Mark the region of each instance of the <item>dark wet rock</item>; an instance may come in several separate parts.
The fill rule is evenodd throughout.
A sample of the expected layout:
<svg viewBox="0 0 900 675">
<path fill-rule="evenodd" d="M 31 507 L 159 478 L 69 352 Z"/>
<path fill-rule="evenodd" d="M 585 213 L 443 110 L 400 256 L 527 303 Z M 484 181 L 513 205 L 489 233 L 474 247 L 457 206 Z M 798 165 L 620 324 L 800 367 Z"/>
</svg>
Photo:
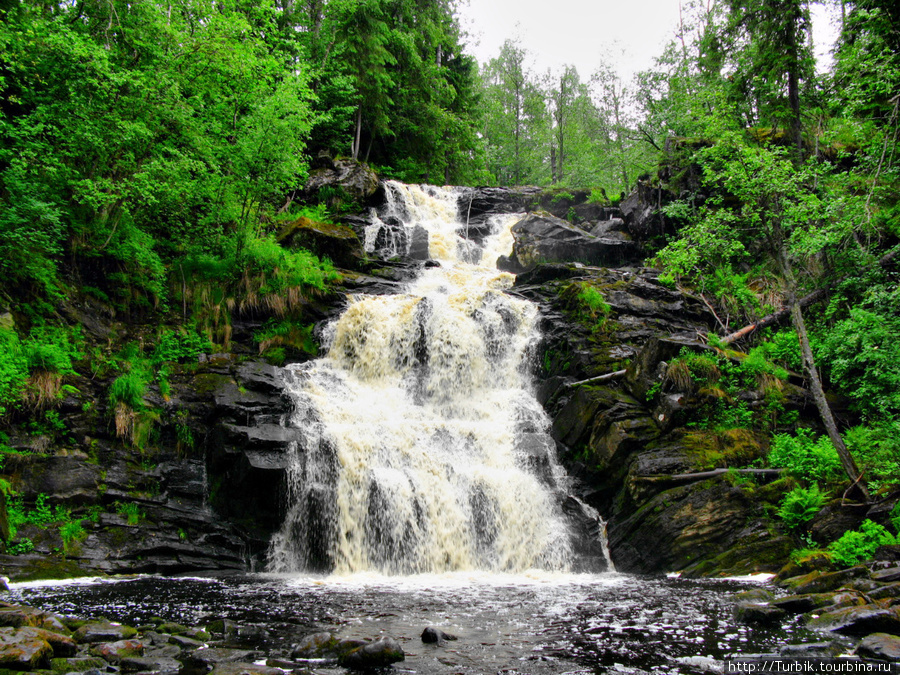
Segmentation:
<svg viewBox="0 0 900 675">
<path fill-rule="evenodd" d="M 844 608 L 829 612 L 824 612 L 810 619 L 807 624 L 810 629 L 837 632 L 848 635 L 865 635 L 877 632 L 882 632 L 894 634 L 900 632 L 900 608 L 884 609 L 874 605 Z"/>
<path fill-rule="evenodd" d="M 434 643 L 441 644 L 446 641 L 454 641 L 458 639 L 457 636 L 446 633 L 438 628 L 429 626 L 423 630 L 421 637 L 423 643 Z"/>
<path fill-rule="evenodd" d="M 174 635 L 183 635 L 188 633 L 189 628 L 180 624 L 171 622 L 165 622 L 160 624 L 156 628 L 156 632 Z"/>
<path fill-rule="evenodd" d="M 558 218 L 545 214 L 529 214 L 511 228 L 515 241 L 510 257 L 501 257 L 497 264 L 500 269 L 520 273 L 533 268 L 540 263 L 552 262 L 579 262 L 589 265 L 614 267 L 637 261 L 639 252 L 634 243 L 617 238 L 595 237 Z"/>
<path fill-rule="evenodd" d="M 367 670 L 386 667 L 405 659 L 405 655 L 403 650 L 395 639 L 388 637 L 383 637 L 379 639 L 352 650 L 339 658 L 339 664 L 347 668 L 358 670 Z"/>
<path fill-rule="evenodd" d="M 856 654 L 864 658 L 895 662 L 900 661 L 900 636 L 884 633 L 875 633 L 865 637 L 859 644 L 856 651 Z"/>
<path fill-rule="evenodd" d="M 138 640 L 122 640 L 114 642 L 94 644 L 90 650 L 91 654 L 102 658 L 111 663 L 116 664 L 126 657 L 136 657 L 144 655 L 144 643 Z"/>
<path fill-rule="evenodd" d="M 772 605 L 745 601 L 737 602 L 733 609 L 733 615 L 736 621 L 747 624 L 772 624 L 780 622 L 786 615 L 785 610 Z"/>
<path fill-rule="evenodd" d="M 58 615 L 28 606 L 18 605 L 0 606 L 0 626 L 18 627 L 27 626 L 41 628 L 58 633 L 69 634 L 69 630 L 66 626 L 63 618 Z"/>
<path fill-rule="evenodd" d="M 115 642 L 121 640 L 126 640 L 136 636 L 137 632 L 134 628 L 120 624 L 106 623 L 89 623 L 82 626 L 76 630 L 73 636 L 76 642 L 81 644 L 90 643 Z"/>
<path fill-rule="evenodd" d="M 306 217 L 302 217 L 283 226 L 277 237 L 278 242 L 284 247 L 307 249 L 322 258 L 328 257 L 337 267 L 343 268 L 356 269 L 365 257 L 363 246 L 354 230 L 347 225 L 318 221 Z"/>
<path fill-rule="evenodd" d="M 832 591 L 846 585 L 857 578 L 868 578 L 869 570 L 863 565 L 835 572 L 827 573 L 814 571 L 802 576 L 784 580 L 780 584 L 790 589 L 797 595 Z"/>
<path fill-rule="evenodd" d="M 93 669 L 104 669 L 107 664 L 103 659 L 95 657 L 84 657 L 58 658 L 51 659 L 51 670 L 58 673 L 81 672 L 87 671 Z"/>
<path fill-rule="evenodd" d="M 874 571 L 870 574 L 872 579 L 879 582 L 893 582 L 900 581 L 900 566 Z"/>
<path fill-rule="evenodd" d="M 280 669 L 252 663 L 229 662 L 225 663 L 219 663 L 210 671 L 209 675 L 283 675 L 284 671 Z"/>
<path fill-rule="evenodd" d="M 771 603 L 775 599 L 772 591 L 767 588 L 759 587 L 735 593 L 732 597 L 732 599 L 738 602 L 756 602 Z"/>
<path fill-rule="evenodd" d="M 790 614 L 804 614 L 832 604 L 832 594 L 804 594 L 802 595 L 791 595 L 776 599 L 772 601 L 772 605 L 781 609 Z"/>
<path fill-rule="evenodd" d="M 40 628 L 24 626 L 18 629 L 18 635 L 25 636 L 29 636 L 46 641 L 50 645 L 53 650 L 54 656 L 59 657 L 64 657 L 73 656 L 77 650 L 76 642 L 71 637 Z"/>
<path fill-rule="evenodd" d="M 673 195 L 666 190 L 651 186 L 645 183 L 639 183 L 636 187 L 620 204 L 620 209 L 629 232 L 635 237 L 641 240 L 647 240 L 654 236 L 662 235 L 671 230 L 671 226 L 659 208 L 673 199 Z"/>
<path fill-rule="evenodd" d="M 11 627 L 0 628 L 0 667 L 15 670 L 36 670 L 43 667 L 47 667 L 53 654 L 53 649 L 49 643 L 26 629 L 19 629 Z"/>
<path fill-rule="evenodd" d="M 873 556 L 874 560 L 879 560 L 896 562 L 900 562 L 900 545 L 886 545 L 884 546 L 880 546 L 875 552 Z"/>
<path fill-rule="evenodd" d="M 805 658 L 834 658 L 846 651 L 846 646 L 839 641 L 831 641 L 827 642 L 820 642 L 782 645 L 779 649 L 779 655 L 783 657 L 800 659 Z"/>
<path fill-rule="evenodd" d="M 169 636 L 169 643 L 178 647 L 183 650 L 191 650 L 200 648 L 204 645 L 204 641 L 192 638 L 185 635 L 173 635 L 175 634 Z"/>
<path fill-rule="evenodd" d="M 892 583 L 881 585 L 877 588 L 872 590 L 867 594 L 874 600 L 900 598 L 900 581 Z"/>
<path fill-rule="evenodd" d="M 132 673 L 136 672 L 158 674 L 175 675 L 181 671 L 182 665 L 179 661 L 173 658 L 157 657 L 153 656 L 135 657 L 125 657 L 118 663 L 122 673 Z"/>
<path fill-rule="evenodd" d="M 209 648 L 201 648 L 190 653 L 185 662 L 196 667 L 210 667 L 218 664 L 242 662 L 251 660 L 259 654 L 252 650 L 247 650 L 216 647 Z"/>
<path fill-rule="evenodd" d="M 304 197 L 315 202 L 324 201 L 332 208 L 340 210 L 354 202 L 363 205 L 376 194 L 379 184 L 377 174 L 366 164 L 347 158 L 331 159 L 323 156 L 317 159 L 317 168 L 312 170 L 303 188 Z M 327 193 L 322 193 L 322 189 L 327 189 Z"/>
</svg>

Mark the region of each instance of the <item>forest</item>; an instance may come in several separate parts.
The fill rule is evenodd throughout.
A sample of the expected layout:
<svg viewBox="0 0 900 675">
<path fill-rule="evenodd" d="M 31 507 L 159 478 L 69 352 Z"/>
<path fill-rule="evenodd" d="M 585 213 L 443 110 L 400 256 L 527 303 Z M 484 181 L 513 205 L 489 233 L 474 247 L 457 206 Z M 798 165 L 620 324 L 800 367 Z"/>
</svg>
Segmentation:
<svg viewBox="0 0 900 675">
<path fill-rule="evenodd" d="M 0 16 L 0 462 L 21 451 L 7 444 L 14 428 L 65 439 L 65 423 L 56 408 L 78 374 L 109 377 L 110 421 L 138 442 L 155 418 L 141 397 L 152 382 L 164 391 L 170 362 L 229 343 L 232 316 L 263 307 L 273 318 L 257 342 L 302 344 L 310 339 L 307 301 L 327 293 L 342 275 L 330 260 L 276 242 L 281 225 L 303 216 L 326 221 L 362 208 L 351 200 L 306 203 L 297 198 L 317 156 L 344 157 L 370 165 L 380 177 L 420 183 L 493 186 L 537 185 L 590 190 L 592 203 L 615 205 L 639 182 L 664 189 L 668 197 L 659 207 L 671 226 L 645 252 L 667 285 L 690 290 L 714 309 L 721 331 L 709 339 L 727 353 L 745 326 L 757 326 L 746 346 L 773 402 L 787 371 L 807 374 L 822 418 L 822 434 L 781 415 L 768 429 L 773 447 L 767 465 L 792 470 L 797 485 L 780 506 L 787 526 L 802 528 L 830 495 L 880 500 L 900 487 L 900 205 L 900 6 L 889 0 L 840 0 L 841 28 L 830 69 L 818 72 L 812 53 L 809 7 L 805 0 L 705 0 L 687 6 L 676 36 L 650 68 L 626 82 L 604 61 L 593 73 L 530 71 L 528 46 L 511 40 L 485 65 L 468 55 L 454 0 L 65 0 L 1 0 Z M 100 305 L 116 320 L 160 328 L 126 344 L 88 345 L 74 316 L 60 309 L 77 301 Z M 895 537 L 882 526 L 871 523 L 831 553 L 848 564 Z M 726 386 L 716 364 L 685 355 L 681 366 L 698 387 Z M 730 424 L 744 424 L 739 406 L 728 412 Z"/>
</svg>

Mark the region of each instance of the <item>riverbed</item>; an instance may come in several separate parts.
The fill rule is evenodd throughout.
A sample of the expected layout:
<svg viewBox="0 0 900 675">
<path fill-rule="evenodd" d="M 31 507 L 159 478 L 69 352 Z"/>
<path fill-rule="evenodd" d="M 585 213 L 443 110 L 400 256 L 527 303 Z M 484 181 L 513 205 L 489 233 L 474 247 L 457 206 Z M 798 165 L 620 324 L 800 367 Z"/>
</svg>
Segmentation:
<svg viewBox="0 0 900 675">
<path fill-rule="evenodd" d="M 288 656 L 292 645 L 308 634 L 327 630 L 339 637 L 369 640 L 386 635 L 399 640 L 407 659 L 393 667 L 394 672 L 432 674 L 528 673 L 533 675 L 648 671 L 674 673 L 704 672 L 714 662 L 729 655 L 778 651 L 779 645 L 814 641 L 816 636 L 794 622 L 771 628 L 744 626 L 733 621 L 731 594 L 759 586 L 760 580 L 690 580 L 671 577 L 644 577 L 612 573 L 581 575 L 536 571 L 520 574 L 453 573 L 436 575 L 388 576 L 369 574 L 326 576 L 253 574 L 216 578 L 176 578 L 144 577 L 13 584 L 13 599 L 61 613 L 80 616 L 101 616 L 135 626 L 149 622 L 152 616 L 200 627 L 212 619 L 227 618 L 241 627 L 235 641 L 271 656 Z M 420 635 L 427 625 L 459 637 L 440 646 L 422 643 Z M 316 673 L 338 673 L 344 670 L 324 664 L 307 664 Z"/>
</svg>

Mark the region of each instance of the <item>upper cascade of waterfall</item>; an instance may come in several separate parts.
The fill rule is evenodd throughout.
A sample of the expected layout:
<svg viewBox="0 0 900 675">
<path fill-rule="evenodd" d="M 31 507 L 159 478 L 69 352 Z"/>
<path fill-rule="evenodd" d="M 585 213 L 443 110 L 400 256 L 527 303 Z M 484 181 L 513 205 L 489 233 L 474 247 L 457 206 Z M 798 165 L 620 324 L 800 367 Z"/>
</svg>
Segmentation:
<svg viewBox="0 0 900 675">
<path fill-rule="evenodd" d="M 537 310 L 531 303 L 504 293 L 514 278 L 497 270 L 493 262 L 512 245 L 508 227 L 518 218 L 506 216 L 493 220 L 494 231 L 481 246 L 468 241 L 458 215 L 458 191 L 389 183 L 387 208 L 372 218 L 372 241 L 380 237 L 381 249 L 392 240 L 384 235 L 384 219 L 396 219 L 393 232 L 427 234 L 428 255 L 442 265 L 425 269 L 401 294 L 389 296 L 353 296 L 343 314 L 326 329 L 326 357 L 285 370 L 296 411 L 290 421 L 303 438 L 293 449 L 289 472 L 290 508 L 281 531 L 272 541 L 269 566 L 272 571 L 308 571 L 410 573 L 461 570 L 519 571 L 534 568 L 565 570 L 572 564 L 571 537 L 561 504 L 567 481 L 556 460 L 546 414 L 532 394 L 529 359 L 539 336 L 536 329 Z"/>
</svg>

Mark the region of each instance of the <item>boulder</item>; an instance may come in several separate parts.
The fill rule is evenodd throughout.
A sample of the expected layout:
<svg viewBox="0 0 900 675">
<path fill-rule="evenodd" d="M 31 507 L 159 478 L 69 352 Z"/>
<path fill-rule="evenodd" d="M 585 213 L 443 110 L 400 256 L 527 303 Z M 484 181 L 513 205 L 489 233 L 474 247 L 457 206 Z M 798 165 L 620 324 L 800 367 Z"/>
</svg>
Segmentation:
<svg viewBox="0 0 900 675">
<path fill-rule="evenodd" d="M 871 574 L 872 579 L 879 582 L 895 582 L 900 581 L 900 566 L 896 566 L 885 569 L 873 571 Z"/>
<path fill-rule="evenodd" d="M 590 265 L 605 267 L 614 267 L 637 262 L 640 254 L 638 247 L 632 242 L 617 239 L 593 236 L 571 225 L 565 221 L 548 214 L 534 213 L 527 215 L 511 228 L 515 241 L 510 257 L 502 256 L 497 263 L 499 268 L 517 274 L 531 269 L 541 262 L 579 262 Z"/>
<path fill-rule="evenodd" d="M 339 658 L 339 664 L 344 667 L 356 670 L 368 670 L 387 667 L 394 663 L 405 660 L 405 655 L 403 650 L 395 639 L 388 637 L 384 637 L 352 650 Z"/>
<path fill-rule="evenodd" d="M 896 662 L 900 661 L 900 636 L 884 633 L 875 633 L 865 637 L 858 645 L 856 650 L 856 654 L 864 658 Z"/>
<path fill-rule="evenodd" d="M 446 633 L 438 628 L 429 626 L 423 630 L 421 637 L 423 643 L 434 644 L 442 644 L 446 641 L 454 641 L 458 639 L 457 636 Z"/>
<path fill-rule="evenodd" d="M 190 653 L 185 662 L 194 667 L 205 668 L 209 668 L 219 664 L 244 662 L 255 658 L 258 654 L 251 650 L 247 650 L 216 647 L 198 649 Z"/>
<path fill-rule="evenodd" d="M 246 662 L 227 662 L 225 663 L 219 663 L 210 671 L 209 675 L 285 675 L 282 669 Z"/>
<path fill-rule="evenodd" d="M 882 632 L 894 634 L 900 633 L 900 608 L 893 608 L 885 609 L 872 604 L 858 607 L 850 607 L 823 613 L 810 619 L 807 624 L 809 628 L 816 630 L 831 631 L 849 635 L 857 635 L 862 636 L 877 632 Z"/>
<path fill-rule="evenodd" d="M 353 204 L 364 205 L 374 196 L 380 184 L 377 175 L 367 164 L 347 158 L 330 159 L 326 156 L 321 156 L 316 159 L 317 168 L 313 169 L 303 188 L 303 194 L 306 199 L 326 202 L 332 208 L 344 208 Z"/>
<path fill-rule="evenodd" d="M 71 637 L 40 628 L 30 627 L 20 627 L 18 634 L 24 636 L 31 636 L 45 641 L 51 646 L 55 657 L 64 657 L 73 656 L 77 650 L 76 642 Z"/>
<path fill-rule="evenodd" d="M 0 668 L 32 671 L 47 667 L 53 654 L 53 649 L 47 641 L 29 632 L 10 627 L 0 628 Z"/>
<path fill-rule="evenodd" d="M 784 580 L 781 584 L 790 589 L 797 595 L 813 593 L 822 593 L 836 590 L 848 584 L 855 579 L 869 577 L 869 571 L 866 567 L 859 566 L 829 573 L 823 573 L 819 571 L 814 571 L 800 577 Z"/>
<path fill-rule="evenodd" d="M 131 627 L 119 624 L 107 623 L 89 623 L 82 626 L 76 630 L 73 636 L 76 642 L 80 644 L 89 643 L 115 642 L 121 640 L 127 640 L 137 635 L 137 631 Z"/>
<path fill-rule="evenodd" d="M 354 230 L 346 225 L 315 220 L 305 217 L 301 217 L 284 225 L 277 236 L 277 242 L 288 248 L 301 248 L 309 250 L 321 258 L 328 258 L 338 267 L 356 269 L 365 257 L 363 246 Z"/>
<path fill-rule="evenodd" d="M 733 615 L 736 621 L 747 624 L 777 624 L 787 615 L 784 609 L 768 604 L 742 601 L 735 604 L 733 611 Z"/>
<path fill-rule="evenodd" d="M 135 640 L 121 640 L 110 643 L 98 643 L 91 647 L 90 652 L 92 655 L 100 657 L 111 663 L 116 664 L 120 662 L 123 658 L 143 656 L 144 650 L 144 645 L 141 641 Z"/>
<path fill-rule="evenodd" d="M 182 664 L 177 660 L 173 658 L 148 656 L 140 657 L 135 656 L 133 657 L 126 657 L 121 660 L 118 665 L 122 673 L 151 673 L 155 675 L 176 675 L 181 672 Z"/>
</svg>

